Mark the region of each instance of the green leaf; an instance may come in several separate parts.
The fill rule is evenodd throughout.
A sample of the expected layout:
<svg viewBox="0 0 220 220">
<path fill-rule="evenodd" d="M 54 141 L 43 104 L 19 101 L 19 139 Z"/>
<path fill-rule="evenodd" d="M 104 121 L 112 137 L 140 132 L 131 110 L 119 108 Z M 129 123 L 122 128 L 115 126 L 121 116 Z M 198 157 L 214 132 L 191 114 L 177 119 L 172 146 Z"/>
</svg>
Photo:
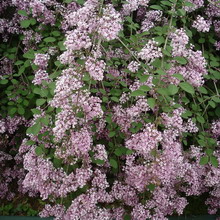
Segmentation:
<svg viewBox="0 0 220 220">
<path fill-rule="evenodd" d="M 49 92 L 48 89 L 42 89 L 40 93 L 41 97 L 47 97 Z M 54 83 L 55 85 L 55 82 L 51 82 Z M 53 88 L 52 90 L 54 90 Z M 50 85 L 49 86 L 50 88 Z"/>
<path fill-rule="evenodd" d="M 58 68 L 61 64 L 61 62 L 59 61 L 55 61 L 54 63 Z"/>
<path fill-rule="evenodd" d="M 161 67 L 162 60 L 158 58 L 157 58 L 151 63 L 154 67 L 159 68 Z"/>
<path fill-rule="evenodd" d="M 211 101 L 209 101 L 208 104 L 213 108 L 217 107 L 216 106 L 215 102 Z"/>
<path fill-rule="evenodd" d="M 20 76 L 23 72 L 24 74 L 25 68 L 25 66 L 24 65 L 20 67 L 18 72 L 18 76 Z M 23 54 L 23 56 L 24 56 L 24 55 Z M 33 55 L 33 57 L 34 57 L 34 56 Z M 25 56 L 25 58 L 26 58 L 26 57 Z"/>
<path fill-rule="evenodd" d="M 97 159 L 93 161 L 95 163 L 99 165 L 102 165 L 106 162 L 103 160 Z"/>
<path fill-rule="evenodd" d="M 85 60 L 83 59 L 77 59 L 76 62 L 81 65 L 84 65 L 85 64 Z"/>
<path fill-rule="evenodd" d="M 18 14 L 24 16 L 28 16 L 27 12 L 24 10 L 18 10 Z"/>
<path fill-rule="evenodd" d="M 44 125 L 48 126 L 49 122 L 49 117 L 47 116 L 45 117 L 40 119 L 40 123 L 41 121 Z"/>
<path fill-rule="evenodd" d="M 18 114 L 23 115 L 25 114 L 25 109 L 23 107 L 19 107 L 17 111 L 18 111 Z"/>
<path fill-rule="evenodd" d="M 200 161 L 200 165 L 203 165 L 208 164 L 209 160 L 209 157 L 207 156 L 205 156 L 201 158 Z"/>
<path fill-rule="evenodd" d="M 220 65 L 219 62 L 213 61 L 211 61 L 210 64 L 210 66 L 214 67 L 218 67 Z"/>
<path fill-rule="evenodd" d="M 81 5 L 83 5 L 85 2 L 85 0 L 76 0 L 77 3 Z"/>
<path fill-rule="evenodd" d="M 60 41 L 59 43 L 58 41 L 58 45 L 61 51 L 65 51 L 66 49 L 64 45 L 64 41 Z"/>
<path fill-rule="evenodd" d="M 166 96 L 170 95 L 168 89 L 166 88 L 158 88 L 157 91 L 159 94 Z"/>
<path fill-rule="evenodd" d="M 166 72 L 161 69 L 159 69 L 155 72 L 158 73 L 160 75 L 166 75 Z"/>
<path fill-rule="evenodd" d="M 38 94 L 40 95 L 41 93 L 41 89 L 37 87 L 35 87 L 33 91 L 33 93 Z"/>
<path fill-rule="evenodd" d="M 125 147 L 120 147 L 116 148 L 115 152 L 114 150 L 115 155 L 119 156 L 124 155 L 126 154 L 127 150 Z"/>
<path fill-rule="evenodd" d="M 8 83 L 9 81 L 6 79 L 2 79 L 4 80 L 0 80 L 0 84 L 4 85 Z"/>
<path fill-rule="evenodd" d="M 99 90 L 104 96 L 106 93 L 107 92 L 103 89 L 99 89 Z"/>
<path fill-rule="evenodd" d="M 124 216 L 124 220 L 131 220 L 131 216 L 127 214 Z"/>
<path fill-rule="evenodd" d="M 120 81 L 120 83 L 123 87 L 127 87 L 127 86 L 126 82 L 122 81 Z"/>
<path fill-rule="evenodd" d="M 147 81 L 149 77 L 148 75 L 144 75 L 139 77 L 140 81 L 141 83 L 142 81 L 142 83 Z"/>
<path fill-rule="evenodd" d="M 211 164 L 215 167 L 217 168 L 219 164 L 217 158 L 215 156 L 211 156 L 210 159 Z"/>
<path fill-rule="evenodd" d="M 167 56 L 171 57 L 171 54 L 168 50 L 162 49 L 163 54 Z"/>
<path fill-rule="evenodd" d="M 208 156 L 211 156 L 213 154 L 213 150 L 209 148 L 210 149 L 208 149 L 205 151 Z"/>
<path fill-rule="evenodd" d="M 53 164 L 55 168 L 60 168 L 62 164 L 62 160 L 57 158 L 54 158 L 53 160 Z"/>
<path fill-rule="evenodd" d="M 165 38 L 163 36 L 159 36 L 153 39 L 159 43 L 158 45 L 159 45 L 165 42 Z"/>
<path fill-rule="evenodd" d="M 37 99 L 36 101 L 36 105 L 39 106 L 43 105 L 46 101 L 45 99 Z"/>
<path fill-rule="evenodd" d="M 33 114 L 37 115 L 42 113 L 41 112 L 39 109 L 31 109 L 32 113 L 33 111 Z"/>
<path fill-rule="evenodd" d="M 130 155 L 135 152 L 129 149 L 126 151 L 126 155 Z"/>
<path fill-rule="evenodd" d="M 184 2 L 184 5 L 188 7 L 194 7 L 196 5 L 190 2 Z"/>
<path fill-rule="evenodd" d="M 15 65 L 20 65 L 24 63 L 22 60 L 19 60 L 15 62 Z"/>
<path fill-rule="evenodd" d="M 162 10 L 164 9 L 160 6 L 158 5 L 151 5 L 150 8 L 158 10 Z"/>
<path fill-rule="evenodd" d="M 37 123 L 35 124 L 31 127 L 28 128 L 26 132 L 28 134 L 30 134 L 37 135 L 40 131 L 42 127 L 40 123 Z"/>
<path fill-rule="evenodd" d="M 36 19 L 33 18 L 31 19 L 30 20 L 31 25 L 35 25 L 37 23 Z"/>
<path fill-rule="evenodd" d="M 9 114 L 12 115 L 16 113 L 17 110 L 18 109 L 14 107 L 9 110 Z"/>
<path fill-rule="evenodd" d="M 205 43 L 205 38 L 200 38 L 198 42 L 202 44 Z"/>
<path fill-rule="evenodd" d="M 174 77 L 180 80 L 184 80 L 184 77 L 180 74 L 173 74 L 173 78 Z"/>
<path fill-rule="evenodd" d="M 22 28 L 28 28 L 30 26 L 31 22 L 30 20 L 22 20 L 20 23 Z"/>
<path fill-rule="evenodd" d="M 43 154 L 44 152 L 42 148 L 42 147 L 39 146 L 35 148 L 35 152 L 37 156 L 39 156 Z"/>
<path fill-rule="evenodd" d="M 168 86 L 168 89 L 169 95 L 174 95 L 178 92 L 179 88 L 175 85 L 172 84 Z"/>
<path fill-rule="evenodd" d="M 220 75 L 219 71 L 213 71 L 212 73 L 215 78 L 215 79 L 220 80 Z"/>
<path fill-rule="evenodd" d="M 36 142 L 32 140 L 29 140 L 24 144 L 29 145 L 34 145 Z"/>
<path fill-rule="evenodd" d="M 218 107 L 215 109 L 215 113 L 220 119 L 220 107 Z"/>
<path fill-rule="evenodd" d="M 219 98 L 215 96 L 213 96 L 212 99 L 214 102 L 219 103 L 220 103 L 220 98 Z"/>
<path fill-rule="evenodd" d="M 107 115 L 105 119 L 106 121 L 107 122 L 110 124 L 112 123 L 112 117 L 111 119 L 112 116 L 110 114 L 108 117 Z"/>
<path fill-rule="evenodd" d="M 172 6 L 172 3 L 168 1 L 161 1 L 162 4 L 168 6 Z"/>
<path fill-rule="evenodd" d="M 150 191 L 154 191 L 155 187 L 156 188 L 155 184 L 152 184 L 152 183 L 147 186 L 147 187 Z"/>
<path fill-rule="evenodd" d="M 148 105 L 152 108 L 150 109 L 154 109 L 156 101 L 154 98 L 148 98 L 147 101 Z"/>
<path fill-rule="evenodd" d="M 204 147 L 205 145 L 206 147 L 206 143 L 203 139 L 199 139 L 198 141 L 199 145 Z"/>
<path fill-rule="evenodd" d="M 34 59 L 35 58 L 34 51 L 33 50 L 29 50 L 29 51 L 23 54 L 23 57 L 29 59 Z M 19 70 L 19 72 L 20 72 L 20 71 Z"/>
<path fill-rule="evenodd" d="M 126 21 L 128 21 L 129 23 L 133 23 L 132 17 L 128 16 L 125 17 Z"/>
<path fill-rule="evenodd" d="M 216 145 L 216 139 L 211 138 L 207 138 L 208 144 L 209 146 Z"/>
<path fill-rule="evenodd" d="M 110 138 L 115 136 L 116 134 L 116 132 L 114 131 L 109 132 L 109 135 L 108 135 Z"/>
<path fill-rule="evenodd" d="M 51 34 L 56 37 L 61 35 L 61 32 L 59 31 L 53 31 Z"/>
<path fill-rule="evenodd" d="M 198 88 L 200 92 L 204 94 L 208 94 L 208 93 L 207 89 L 203 87 L 200 87 Z"/>
<path fill-rule="evenodd" d="M 116 97 L 111 97 L 111 100 L 115 102 L 119 102 L 119 99 Z"/>
<path fill-rule="evenodd" d="M 151 90 L 151 88 L 150 87 L 146 85 L 143 85 L 139 87 L 139 91 L 140 90 L 147 92 Z"/>
<path fill-rule="evenodd" d="M 196 117 L 197 121 L 203 124 L 205 123 L 205 119 L 200 115 Z"/>
<path fill-rule="evenodd" d="M 82 118 L 86 115 L 83 114 L 85 113 L 81 111 L 79 112 L 77 112 L 76 115 L 77 117 Z"/>
<path fill-rule="evenodd" d="M 90 79 L 91 79 L 89 75 L 84 75 L 86 76 L 83 76 L 82 80 L 85 81 L 90 81 Z"/>
<path fill-rule="evenodd" d="M 15 85 L 17 85 L 19 83 L 16 79 L 12 79 L 11 82 Z"/>
<path fill-rule="evenodd" d="M 144 91 L 140 90 L 136 90 L 136 91 L 131 92 L 130 96 L 145 96 L 146 95 Z"/>
<path fill-rule="evenodd" d="M 102 100 L 104 102 L 108 102 L 108 98 L 107 97 L 103 97 Z"/>
<path fill-rule="evenodd" d="M 44 42 L 49 43 L 55 42 L 56 40 L 56 38 L 52 37 L 48 37 L 44 39 Z"/>
<path fill-rule="evenodd" d="M 185 65 L 183 64 L 187 64 L 187 60 L 183 57 L 177 56 L 178 57 L 174 57 L 174 61 L 175 60 L 179 63 Z"/>
<path fill-rule="evenodd" d="M 192 85 L 187 82 L 181 82 L 179 85 L 183 90 L 191 94 L 194 94 L 195 92 L 195 91 Z"/>
<path fill-rule="evenodd" d="M 180 16 L 185 16 L 186 12 L 184 9 L 179 9 L 177 10 Z"/>
<path fill-rule="evenodd" d="M 109 161 L 111 166 L 116 169 L 118 168 L 118 164 L 116 160 L 112 158 L 111 157 L 110 161 Z"/>
</svg>

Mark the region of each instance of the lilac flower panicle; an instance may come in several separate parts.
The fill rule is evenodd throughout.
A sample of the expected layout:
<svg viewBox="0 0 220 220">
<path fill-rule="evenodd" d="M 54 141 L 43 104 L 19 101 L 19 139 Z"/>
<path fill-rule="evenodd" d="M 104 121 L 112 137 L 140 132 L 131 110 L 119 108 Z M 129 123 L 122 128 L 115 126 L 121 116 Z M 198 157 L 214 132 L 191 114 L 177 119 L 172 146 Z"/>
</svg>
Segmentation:
<svg viewBox="0 0 220 220">
<path fill-rule="evenodd" d="M 156 57 L 157 58 L 162 57 L 161 47 L 160 49 L 157 45 L 159 44 L 154 40 L 149 40 L 148 42 L 142 50 L 138 53 L 138 57 L 147 62 L 151 62 L 150 63 L 154 61 Z"/>
<path fill-rule="evenodd" d="M 196 31 L 203 32 L 209 32 L 211 23 L 210 21 L 206 21 L 203 17 L 199 16 L 198 15 L 195 21 L 194 20 L 192 27 L 196 28 L 198 30 Z"/>
<path fill-rule="evenodd" d="M 34 61 L 33 61 L 35 65 L 36 65 L 41 69 L 45 69 L 47 67 L 48 63 L 48 61 L 50 57 L 48 54 L 36 54 L 35 57 Z"/>
<path fill-rule="evenodd" d="M 98 61 L 91 57 L 89 58 L 88 59 L 85 64 L 86 68 L 86 69 L 89 73 L 92 78 L 96 80 L 100 80 L 99 81 L 103 80 L 104 76 L 105 65 L 106 65 L 104 61 L 102 60 Z"/>
<path fill-rule="evenodd" d="M 116 39 L 119 32 L 122 28 L 122 20 L 120 14 L 114 9 L 113 5 L 109 4 L 103 10 L 103 15 L 99 20 L 97 25 L 98 27 L 98 32 L 102 37 L 108 41 L 115 39 Z"/>
<path fill-rule="evenodd" d="M 126 147 L 132 150 L 136 150 L 139 153 L 147 157 L 150 152 L 150 151 L 157 147 L 157 144 L 161 141 L 162 137 L 159 131 L 158 131 L 154 128 L 153 124 L 147 124 L 145 128 L 142 132 L 132 135 L 132 137 L 128 140 L 126 142 Z"/>
</svg>

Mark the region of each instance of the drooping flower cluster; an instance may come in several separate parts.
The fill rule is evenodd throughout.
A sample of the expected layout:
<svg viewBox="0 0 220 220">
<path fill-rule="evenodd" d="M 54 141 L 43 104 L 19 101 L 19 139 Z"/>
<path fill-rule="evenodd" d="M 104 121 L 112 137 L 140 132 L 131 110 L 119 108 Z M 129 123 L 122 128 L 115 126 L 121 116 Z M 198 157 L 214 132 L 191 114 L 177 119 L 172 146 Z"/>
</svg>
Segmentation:
<svg viewBox="0 0 220 220">
<path fill-rule="evenodd" d="M 171 34 L 170 38 L 172 39 L 171 41 L 171 45 L 173 49 L 172 53 L 174 57 L 175 56 L 180 56 L 183 51 L 185 50 L 187 43 L 188 45 L 189 39 L 189 38 L 183 29 L 178 29 L 173 33 Z"/>
<path fill-rule="evenodd" d="M 159 44 L 154 40 L 149 40 L 148 42 L 142 50 L 138 53 L 138 57 L 142 59 L 143 60 L 144 60 L 149 63 L 153 62 L 155 59 L 156 58 L 162 57 L 161 47 L 160 49 L 157 45 Z"/>
<path fill-rule="evenodd" d="M 140 99 L 137 100 L 136 104 L 130 107 L 126 108 L 124 108 L 120 105 L 115 106 L 113 110 L 114 110 L 113 119 L 120 127 L 121 131 L 127 133 L 132 124 L 132 122 L 141 122 L 141 117 L 140 117 L 143 112 L 145 112 L 149 111 L 149 107 L 145 99 L 140 98 Z"/>
<path fill-rule="evenodd" d="M 40 70 L 36 71 L 34 80 L 31 82 L 36 85 L 40 85 L 44 82 L 42 81 L 49 81 L 49 76 L 47 72 L 45 70 L 39 69 Z"/>
<path fill-rule="evenodd" d="M 159 131 L 156 130 L 152 124 L 147 124 L 144 129 L 143 132 L 137 133 L 139 134 L 132 135 L 130 139 L 126 141 L 126 147 L 132 150 L 136 150 L 139 153 L 146 157 L 148 157 L 150 152 L 155 148 L 156 148 L 159 142 L 160 140 L 161 142 L 162 137 Z"/>
<path fill-rule="evenodd" d="M 41 85 L 43 81 L 49 81 L 49 76 L 46 70 L 47 66 L 48 66 L 48 62 L 49 58 L 50 58 L 48 54 L 36 54 L 33 63 L 39 67 L 39 70 L 36 71 L 34 80 L 32 82 L 36 85 Z"/>
<path fill-rule="evenodd" d="M 180 130 L 178 131 L 182 131 L 183 129 L 183 120 L 181 116 L 181 115 L 184 111 L 183 109 L 179 108 L 180 109 L 176 109 L 172 112 L 173 116 L 169 116 L 165 113 L 162 113 L 161 117 L 163 121 L 163 123 L 167 128 L 171 128 L 171 127 Z"/>
<path fill-rule="evenodd" d="M 173 33 L 171 35 L 171 45 L 173 49 L 172 51 L 172 55 L 175 56 L 185 57 L 187 59 L 188 63 L 185 65 L 179 65 L 173 66 L 168 72 L 170 76 L 171 74 L 171 79 L 173 82 L 172 74 L 179 73 L 190 83 L 194 86 L 197 87 L 202 86 L 204 82 L 204 75 L 207 75 L 206 65 L 207 65 L 206 61 L 202 54 L 202 51 L 195 51 L 191 48 L 189 49 L 186 47 L 189 41 L 189 37 L 188 37 L 183 29 L 178 29 Z"/>
<path fill-rule="evenodd" d="M 214 122 L 213 121 L 211 128 L 212 133 L 215 137 L 219 137 L 220 135 L 220 121 L 218 120 Z"/>
<path fill-rule="evenodd" d="M 204 6 L 204 0 L 190 0 L 189 2 L 193 4 L 189 6 L 184 6 L 184 9 L 189 12 L 195 11 L 195 10 Z"/>
<path fill-rule="evenodd" d="M 119 32 L 122 28 L 122 20 L 120 15 L 114 8 L 111 4 L 110 4 L 106 6 L 103 11 L 103 15 L 99 20 L 97 24 L 98 29 L 97 31 L 102 37 L 108 41 L 115 39 L 116 39 Z"/>
<path fill-rule="evenodd" d="M 67 34 L 65 44 L 66 48 L 70 51 L 78 50 L 82 49 L 86 49 L 90 47 L 91 47 L 92 43 L 91 44 L 91 39 L 86 34 L 81 31 L 77 29 L 73 30 L 75 31 L 69 31 Z"/>
<path fill-rule="evenodd" d="M 200 16 L 199 15 L 193 23 L 192 27 L 196 28 L 198 30 L 196 31 L 203 32 L 209 32 L 211 23 L 210 21 L 206 21 L 203 17 Z"/>
<path fill-rule="evenodd" d="M 127 68 L 132 72 L 134 73 L 137 72 L 140 65 L 137 61 L 134 61 L 130 62 Z"/>
<path fill-rule="evenodd" d="M 8 132 L 9 134 L 13 134 L 19 127 L 21 125 L 26 123 L 25 118 L 17 116 L 17 117 L 10 118 L 12 117 L 8 116 L 7 118 L 3 119 L 0 120 L 1 127 L 0 131 L 0 135 L 1 134 Z"/>
<path fill-rule="evenodd" d="M 46 68 L 48 65 L 49 55 L 47 54 L 36 54 L 35 57 L 34 61 L 33 61 L 35 65 L 36 65 L 41 69 L 46 69 Z"/>
<path fill-rule="evenodd" d="M 8 41 L 7 45 L 0 44 L 0 51 L 4 55 L 0 60 L 0 83 L 2 94 L 0 113 L 0 171 L 2 175 L 0 179 L 0 199 L 12 200 L 15 196 L 13 188 L 16 182 L 19 193 L 44 199 L 45 207 L 40 213 L 41 217 L 53 216 L 57 220 L 82 220 L 93 219 L 120 220 L 131 217 L 132 220 L 162 220 L 173 214 L 182 215 L 189 202 L 188 197 L 205 195 L 209 213 L 214 215 L 220 208 L 220 168 L 220 147 L 219 96 L 219 57 L 215 50 L 219 50 L 220 24 L 218 20 L 220 13 L 217 0 L 207 3 L 202 0 L 192 0 L 178 4 L 164 1 L 151 4 L 150 0 L 104 1 L 95 0 L 77 1 L 39 0 L 6 0 L 0 3 L 0 32 L 3 41 Z M 10 9 L 11 15 L 4 12 Z"/>
<path fill-rule="evenodd" d="M 145 19 L 143 20 L 141 29 L 144 33 L 144 31 L 148 31 L 153 27 L 154 27 L 156 23 L 161 21 L 162 13 L 162 11 L 156 10 L 151 10 L 147 12 L 145 16 Z"/>
<path fill-rule="evenodd" d="M 99 81 L 103 80 L 104 76 L 103 74 L 105 69 L 105 62 L 103 60 L 97 61 L 93 58 L 89 57 L 85 64 L 86 69 L 89 73 L 91 77 L 95 80 L 99 80 Z"/>
</svg>

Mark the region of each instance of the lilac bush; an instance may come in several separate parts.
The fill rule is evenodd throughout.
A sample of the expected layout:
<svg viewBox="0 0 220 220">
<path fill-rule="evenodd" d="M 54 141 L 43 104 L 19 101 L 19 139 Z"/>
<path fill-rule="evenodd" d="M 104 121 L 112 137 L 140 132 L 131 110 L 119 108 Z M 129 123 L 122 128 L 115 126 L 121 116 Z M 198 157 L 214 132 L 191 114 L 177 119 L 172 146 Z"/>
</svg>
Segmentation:
<svg viewBox="0 0 220 220">
<path fill-rule="evenodd" d="M 80 220 L 93 219 L 126 220 L 167 219 L 172 215 L 181 215 L 190 204 L 190 198 L 194 197 L 205 196 L 204 204 L 209 214 L 216 214 L 220 208 L 220 106 L 220 71 L 219 43 L 220 39 L 220 5 L 218 1 L 188 0 L 130 0 L 126 1 L 116 0 L 3 0 L 0 4 L 0 31 L 1 35 L 0 82 L 1 87 L 0 130 L 1 140 L 0 159 L 2 176 L 0 180 L 0 199 L 13 200 L 19 192 L 26 197 L 40 200 L 44 207 L 38 210 L 41 217 L 53 216 L 58 220 Z M 16 184 L 18 190 L 13 190 L 12 184 Z"/>
</svg>

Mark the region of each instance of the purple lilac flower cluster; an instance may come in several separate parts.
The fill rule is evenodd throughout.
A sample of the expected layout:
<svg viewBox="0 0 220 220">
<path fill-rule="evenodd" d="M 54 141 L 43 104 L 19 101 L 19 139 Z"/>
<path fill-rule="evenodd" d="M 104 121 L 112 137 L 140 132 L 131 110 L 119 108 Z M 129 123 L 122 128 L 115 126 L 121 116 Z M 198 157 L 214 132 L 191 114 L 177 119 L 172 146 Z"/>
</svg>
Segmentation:
<svg viewBox="0 0 220 220">
<path fill-rule="evenodd" d="M 10 36 L 19 36 L 18 47 L 15 56 L 8 57 L 10 50 L 0 60 L 0 85 L 11 83 L 19 90 L 18 84 L 13 78 L 13 74 L 21 80 L 23 85 L 27 85 L 31 112 L 31 118 L 22 113 L 21 102 L 18 95 L 10 96 L 11 87 L 7 87 L 9 113 L 14 111 L 10 106 L 16 104 L 15 110 L 18 114 L 13 117 L 0 115 L 0 160 L 2 176 L 0 180 L 0 199 L 12 200 L 15 196 L 10 184 L 17 182 L 19 193 L 40 198 L 46 204 L 39 214 L 42 217 L 54 216 L 56 220 L 83 220 L 92 219 L 121 220 L 128 216 L 133 220 L 165 220 L 169 216 L 175 214 L 182 215 L 189 202 L 188 197 L 208 195 L 205 202 L 210 214 L 215 214 L 220 208 L 220 167 L 220 131 L 219 108 L 216 104 L 220 102 L 219 79 L 218 73 L 220 61 L 217 56 L 207 54 L 205 50 L 209 47 L 214 47 L 210 50 L 214 55 L 220 48 L 220 24 L 218 20 L 220 13 L 217 1 L 190 0 L 187 4 L 180 5 L 169 2 L 162 6 L 150 5 L 149 0 L 129 0 L 125 2 L 92 0 L 61 3 L 57 0 L 7 0 L 0 3 L 0 31 L 3 41 L 12 42 Z M 5 17 L 4 11 L 11 6 L 15 11 L 11 18 Z M 17 148 L 16 137 L 22 139 L 19 150 L 16 154 L 10 153 Z M 201 36 L 198 42 L 193 39 L 192 35 Z M 210 45 L 206 46 L 203 41 L 210 38 Z M 28 128 L 26 135 L 18 133 Z M 191 17 L 187 21 L 182 14 Z M 26 21 L 28 27 L 21 26 Z M 21 95 L 26 94 L 23 88 Z M 35 102 L 38 107 L 33 108 Z"/>
</svg>

